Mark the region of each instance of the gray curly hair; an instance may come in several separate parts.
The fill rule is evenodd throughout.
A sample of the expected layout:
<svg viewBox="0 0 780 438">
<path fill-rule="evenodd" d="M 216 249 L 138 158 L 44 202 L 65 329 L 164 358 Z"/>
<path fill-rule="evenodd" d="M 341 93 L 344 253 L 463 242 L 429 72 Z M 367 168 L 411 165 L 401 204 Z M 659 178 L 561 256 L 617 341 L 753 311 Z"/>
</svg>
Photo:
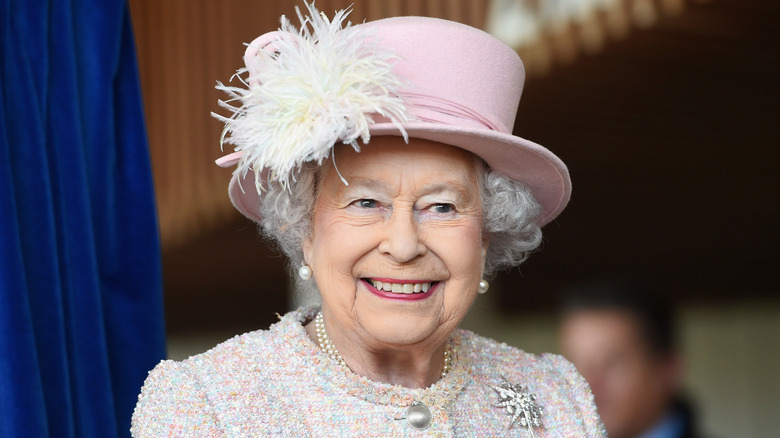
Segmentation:
<svg viewBox="0 0 780 438">
<path fill-rule="evenodd" d="M 490 169 L 481 159 L 476 158 L 483 213 L 483 232 L 489 241 L 483 275 L 490 278 L 497 270 L 512 268 L 521 264 L 541 243 L 542 233 L 537 223 L 541 208 L 526 186 Z M 260 208 L 260 232 L 264 238 L 276 243 L 281 251 L 289 258 L 291 272 L 295 273 L 304 261 L 302 246 L 305 239 L 311 235 L 314 203 L 318 194 L 319 166 L 307 162 L 296 176 L 296 181 L 286 189 L 273 182 L 269 184 Z M 299 281 L 296 288 L 303 292 L 312 287 Z"/>
</svg>

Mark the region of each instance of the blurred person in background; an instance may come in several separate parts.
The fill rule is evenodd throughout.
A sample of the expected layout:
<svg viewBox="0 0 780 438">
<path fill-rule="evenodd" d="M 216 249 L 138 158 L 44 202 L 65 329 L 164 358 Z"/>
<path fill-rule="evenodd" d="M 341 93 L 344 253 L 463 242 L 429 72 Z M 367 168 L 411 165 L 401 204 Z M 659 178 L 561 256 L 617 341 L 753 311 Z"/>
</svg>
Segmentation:
<svg viewBox="0 0 780 438">
<path fill-rule="evenodd" d="M 576 366 L 591 386 L 599 412 L 610 438 L 698 438 L 690 405 L 681 395 L 681 383 L 683 372 L 683 361 L 677 345 L 673 308 L 662 299 L 657 291 L 615 283 L 603 283 L 581 288 L 567 298 L 563 307 L 560 336 L 561 352 Z"/>
</svg>

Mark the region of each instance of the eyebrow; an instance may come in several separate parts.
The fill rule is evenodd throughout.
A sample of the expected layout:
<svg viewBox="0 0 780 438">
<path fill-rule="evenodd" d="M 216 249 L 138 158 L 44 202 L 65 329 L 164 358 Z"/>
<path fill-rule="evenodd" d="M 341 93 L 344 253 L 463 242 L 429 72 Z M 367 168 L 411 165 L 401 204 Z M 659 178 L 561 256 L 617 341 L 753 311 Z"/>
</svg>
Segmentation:
<svg viewBox="0 0 780 438">
<path fill-rule="evenodd" d="M 461 194 L 465 194 L 465 190 L 461 184 L 456 183 L 444 182 L 434 183 L 425 185 L 421 187 L 421 190 L 426 193 L 433 193 L 453 190 Z"/>
<path fill-rule="evenodd" d="M 425 196 L 438 193 L 451 192 L 455 194 L 457 203 L 469 198 L 467 191 L 461 184 L 453 182 L 437 182 L 422 186 L 419 191 L 421 196 Z M 367 178 L 362 178 L 351 181 L 349 186 L 342 188 L 342 193 L 351 191 L 365 189 L 381 193 L 386 193 L 392 189 L 385 182 Z"/>
<path fill-rule="evenodd" d="M 363 178 L 358 179 L 354 179 L 350 181 L 348 186 L 343 186 L 341 191 L 344 192 L 353 189 L 367 189 L 377 191 L 388 191 L 389 187 L 386 183 L 373 179 Z"/>
<path fill-rule="evenodd" d="M 454 192 L 457 198 L 456 201 L 460 202 L 468 198 L 467 190 L 460 184 L 452 182 L 441 182 L 439 183 L 428 184 L 420 188 L 421 192 L 425 195 L 440 193 L 445 192 Z"/>
</svg>

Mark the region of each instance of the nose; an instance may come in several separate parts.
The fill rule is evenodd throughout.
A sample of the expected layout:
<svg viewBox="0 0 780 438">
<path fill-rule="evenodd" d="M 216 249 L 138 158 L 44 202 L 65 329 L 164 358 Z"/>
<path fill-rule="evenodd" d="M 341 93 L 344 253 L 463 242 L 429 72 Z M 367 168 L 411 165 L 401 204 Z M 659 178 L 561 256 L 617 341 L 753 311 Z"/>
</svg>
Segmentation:
<svg viewBox="0 0 780 438">
<path fill-rule="evenodd" d="M 420 230 L 413 211 L 409 210 L 405 210 L 395 209 L 388 220 L 386 224 L 385 234 L 378 248 L 381 253 L 388 255 L 398 262 L 408 262 L 420 256 L 424 255 L 427 251 L 427 247 L 420 239 Z"/>
</svg>

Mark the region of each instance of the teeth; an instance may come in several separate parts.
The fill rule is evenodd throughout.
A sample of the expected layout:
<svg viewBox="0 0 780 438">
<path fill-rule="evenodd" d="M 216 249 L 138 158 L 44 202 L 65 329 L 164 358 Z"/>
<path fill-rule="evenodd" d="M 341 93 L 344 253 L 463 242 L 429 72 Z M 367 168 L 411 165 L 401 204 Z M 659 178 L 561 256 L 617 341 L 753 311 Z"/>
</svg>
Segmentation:
<svg viewBox="0 0 780 438">
<path fill-rule="evenodd" d="M 432 283 L 393 283 L 370 280 L 371 283 L 376 289 L 394 293 L 412 294 L 413 293 L 426 293 L 429 289 Z"/>
</svg>

